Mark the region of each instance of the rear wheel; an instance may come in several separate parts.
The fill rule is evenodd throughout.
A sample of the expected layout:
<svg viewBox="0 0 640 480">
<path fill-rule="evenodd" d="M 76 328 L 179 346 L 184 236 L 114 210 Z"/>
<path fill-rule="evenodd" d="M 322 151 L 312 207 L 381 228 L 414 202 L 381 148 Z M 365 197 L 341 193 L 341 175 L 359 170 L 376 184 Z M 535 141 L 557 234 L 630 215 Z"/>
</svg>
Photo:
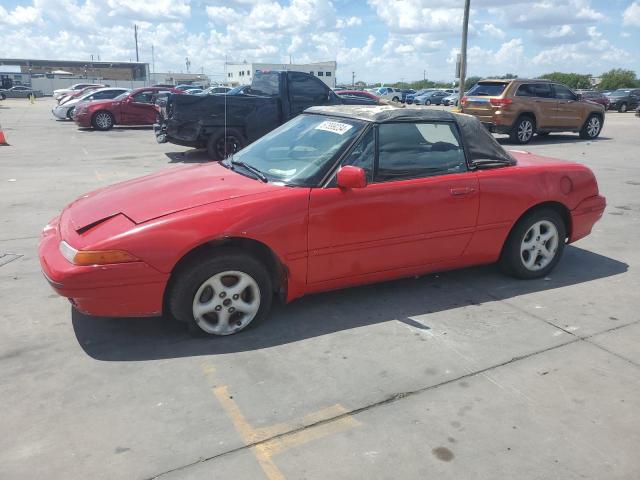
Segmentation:
<svg viewBox="0 0 640 480">
<path fill-rule="evenodd" d="M 241 132 L 236 129 L 230 128 L 225 131 L 224 128 L 210 136 L 207 142 L 207 149 L 210 159 L 216 161 L 220 161 L 235 153 L 244 147 L 247 142 Z"/>
<path fill-rule="evenodd" d="M 618 110 L 620 113 L 624 113 L 627 112 L 628 107 L 626 102 L 624 102 L 619 106 Z"/>
<path fill-rule="evenodd" d="M 594 139 L 598 137 L 601 131 L 602 126 L 600 116 L 593 114 L 587 119 L 580 132 L 580 137 L 584 139 Z"/>
<path fill-rule="evenodd" d="M 532 117 L 528 116 L 521 116 L 514 124 L 510 133 L 510 139 L 514 142 L 520 144 L 526 144 L 530 142 L 532 138 L 535 131 L 535 122 Z"/>
<path fill-rule="evenodd" d="M 533 211 L 525 216 L 515 225 L 506 242 L 500 260 L 500 265 L 505 272 L 515 277 L 525 279 L 544 277 L 554 268 L 561 256 L 564 248 L 566 235 L 566 226 L 560 215 L 554 209 L 542 208 Z"/>
<path fill-rule="evenodd" d="M 169 309 L 176 319 L 188 324 L 192 330 L 200 331 L 212 335 L 230 335 L 256 324 L 268 315 L 273 297 L 273 292 L 271 279 L 264 265 L 252 256 L 235 249 L 224 249 L 209 258 L 203 257 L 180 268 L 168 300 Z"/>
<path fill-rule="evenodd" d="M 109 112 L 105 111 L 99 111 L 93 115 L 91 122 L 92 126 L 97 130 L 104 131 L 110 130 L 114 124 L 114 119 L 113 115 Z"/>
</svg>

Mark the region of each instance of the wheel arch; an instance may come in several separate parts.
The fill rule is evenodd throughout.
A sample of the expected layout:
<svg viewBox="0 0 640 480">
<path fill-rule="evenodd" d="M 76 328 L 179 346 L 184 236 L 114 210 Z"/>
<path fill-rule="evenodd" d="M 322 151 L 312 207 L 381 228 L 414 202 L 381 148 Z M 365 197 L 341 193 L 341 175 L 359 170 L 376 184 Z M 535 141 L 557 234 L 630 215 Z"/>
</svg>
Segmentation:
<svg viewBox="0 0 640 480">
<path fill-rule="evenodd" d="M 519 113 L 515 120 L 514 125 L 523 117 L 531 117 L 533 120 L 535 124 L 535 128 L 537 129 L 538 125 L 537 117 L 533 111 L 526 110 Z"/>
<path fill-rule="evenodd" d="M 567 239 L 571 238 L 572 226 L 570 210 L 563 203 L 556 201 L 545 201 L 532 206 L 522 213 L 515 222 L 511 225 L 509 232 L 505 238 L 500 252 L 503 252 L 512 233 L 517 225 L 528 215 L 537 210 L 544 209 L 550 209 L 556 211 L 564 221 Z"/>
<path fill-rule="evenodd" d="M 246 252 L 254 257 L 264 264 L 271 276 L 274 291 L 282 299 L 286 299 L 287 287 L 288 269 L 278 256 L 268 245 L 255 239 L 243 237 L 225 237 L 208 241 L 196 246 L 183 255 L 176 263 L 172 269 L 169 280 L 165 289 L 163 304 L 164 310 L 167 311 L 167 301 L 169 293 L 172 291 L 173 285 L 182 268 L 194 261 L 199 257 L 211 254 L 223 248 L 234 248 Z"/>
</svg>

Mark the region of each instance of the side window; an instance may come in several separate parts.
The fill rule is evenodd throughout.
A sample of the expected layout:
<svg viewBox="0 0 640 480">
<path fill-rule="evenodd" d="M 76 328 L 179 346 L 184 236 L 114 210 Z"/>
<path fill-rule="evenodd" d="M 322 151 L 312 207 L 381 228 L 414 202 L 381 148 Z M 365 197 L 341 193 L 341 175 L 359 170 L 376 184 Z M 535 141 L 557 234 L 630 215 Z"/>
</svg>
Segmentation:
<svg viewBox="0 0 640 480">
<path fill-rule="evenodd" d="M 552 90 L 551 89 L 551 85 L 547 83 L 541 83 L 537 84 L 533 84 L 532 87 L 535 96 L 541 98 L 553 98 Z"/>
<path fill-rule="evenodd" d="M 533 85 L 529 84 L 521 84 L 516 92 L 516 96 L 522 96 L 531 97 L 535 96 Z"/>
<path fill-rule="evenodd" d="M 561 85 L 555 84 L 554 86 L 555 94 L 555 98 L 565 100 L 576 100 L 576 97 L 574 93 L 569 89 L 568 88 Z"/>
<path fill-rule="evenodd" d="M 153 103 L 153 99 L 152 98 L 154 94 L 154 92 L 150 91 L 142 91 L 133 96 L 133 102 L 138 103 Z"/>
<path fill-rule="evenodd" d="M 365 170 L 368 182 L 373 181 L 373 172 L 375 153 L 375 144 L 374 129 L 370 128 L 369 130 L 361 140 L 343 161 L 342 166 L 350 165 L 362 168 Z"/>
<path fill-rule="evenodd" d="M 325 84 L 317 78 L 295 72 L 290 72 L 290 93 L 291 101 L 300 104 L 309 105 L 322 105 L 328 103 L 328 90 Z"/>
<path fill-rule="evenodd" d="M 464 152 L 455 125 L 448 123 L 392 123 L 379 125 L 379 145 L 378 166 L 375 181 L 382 182 L 394 180 L 423 177 L 463 172 L 467 170 Z"/>
</svg>

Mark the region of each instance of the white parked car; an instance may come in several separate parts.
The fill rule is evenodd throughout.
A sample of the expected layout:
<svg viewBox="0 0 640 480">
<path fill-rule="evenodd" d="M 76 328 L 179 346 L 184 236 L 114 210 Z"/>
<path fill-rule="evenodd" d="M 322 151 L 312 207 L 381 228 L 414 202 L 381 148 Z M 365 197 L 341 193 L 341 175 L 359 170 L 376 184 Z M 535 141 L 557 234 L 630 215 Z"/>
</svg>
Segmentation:
<svg viewBox="0 0 640 480">
<path fill-rule="evenodd" d="M 53 91 L 53 97 L 59 101 L 63 97 L 75 91 L 81 90 L 87 87 L 91 86 L 104 87 L 104 85 L 91 83 L 79 83 L 71 86 L 65 89 L 58 89 Z"/>
<path fill-rule="evenodd" d="M 459 102 L 459 97 L 458 93 L 454 93 L 442 99 L 442 101 L 443 105 L 447 106 L 452 105 L 457 106 Z"/>
<path fill-rule="evenodd" d="M 380 87 L 374 94 L 382 99 L 389 100 L 395 102 L 399 102 L 402 100 L 403 96 L 402 90 L 398 88 L 388 87 Z"/>
<path fill-rule="evenodd" d="M 58 105 L 52 109 L 52 112 L 55 117 L 62 120 L 67 119 L 72 119 L 73 112 L 78 103 L 96 100 L 112 99 L 121 94 L 129 91 L 129 89 L 123 88 L 113 88 L 109 87 L 107 88 L 103 88 L 91 91 L 77 98 L 72 99 Z"/>
</svg>

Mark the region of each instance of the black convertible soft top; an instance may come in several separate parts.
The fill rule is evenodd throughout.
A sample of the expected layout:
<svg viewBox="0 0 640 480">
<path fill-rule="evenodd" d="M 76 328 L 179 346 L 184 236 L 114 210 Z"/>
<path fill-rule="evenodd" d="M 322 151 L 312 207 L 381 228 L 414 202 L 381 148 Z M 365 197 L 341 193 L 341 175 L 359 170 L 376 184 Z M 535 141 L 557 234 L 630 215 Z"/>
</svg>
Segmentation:
<svg viewBox="0 0 640 480">
<path fill-rule="evenodd" d="M 454 122 L 458 125 L 466 151 L 469 157 L 468 161 L 472 162 L 479 161 L 490 161 L 505 162 L 511 164 L 516 164 L 516 160 L 502 147 L 476 117 L 470 115 L 454 113 L 446 111 L 427 108 L 402 108 L 389 105 L 369 106 L 343 105 L 315 107 L 307 108 L 304 113 L 356 119 L 374 123 L 417 122 L 439 121 Z"/>
</svg>

